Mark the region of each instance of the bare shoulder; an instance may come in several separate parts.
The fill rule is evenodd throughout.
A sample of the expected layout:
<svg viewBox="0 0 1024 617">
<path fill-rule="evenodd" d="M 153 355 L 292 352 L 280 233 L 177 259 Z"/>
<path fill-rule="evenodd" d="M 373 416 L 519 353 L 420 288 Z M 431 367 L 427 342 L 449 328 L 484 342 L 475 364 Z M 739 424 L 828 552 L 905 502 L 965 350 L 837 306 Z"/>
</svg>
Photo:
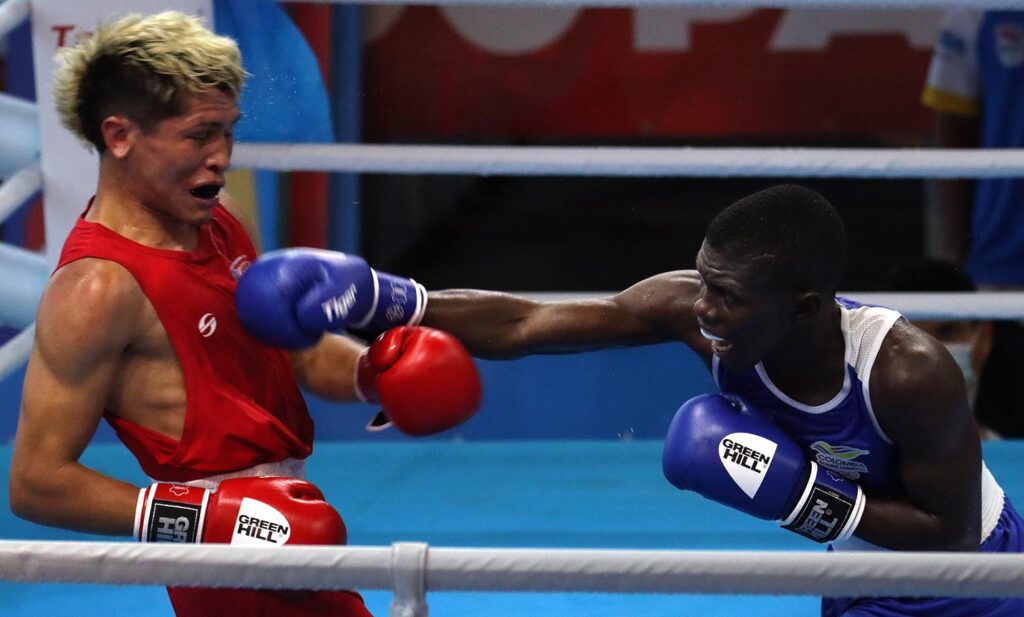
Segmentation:
<svg viewBox="0 0 1024 617">
<path fill-rule="evenodd" d="M 132 275 L 117 263 L 104 259 L 85 258 L 69 263 L 57 270 L 51 278 L 42 296 L 37 316 L 37 328 L 36 339 L 43 351 L 52 350 L 63 356 L 79 351 L 87 356 L 113 346 L 124 347 L 136 336 L 141 316 L 147 305 L 146 298 Z"/>
<path fill-rule="evenodd" d="M 877 417 L 883 428 L 897 442 L 901 438 L 931 439 L 935 434 L 957 434 L 971 425 L 971 417 L 962 373 L 943 345 L 901 317 L 888 333 L 879 351 L 871 376 L 872 403 Z"/>
</svg>

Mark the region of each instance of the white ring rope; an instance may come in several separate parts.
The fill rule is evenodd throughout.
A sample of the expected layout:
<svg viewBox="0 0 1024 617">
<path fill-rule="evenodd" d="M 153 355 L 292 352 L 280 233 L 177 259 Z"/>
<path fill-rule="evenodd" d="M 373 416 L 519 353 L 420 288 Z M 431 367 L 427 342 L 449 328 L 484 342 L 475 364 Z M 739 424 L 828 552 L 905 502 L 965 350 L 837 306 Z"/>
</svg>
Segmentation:
<svg viewBox="0 0 1024 617">
<path fill-rule="evenodd" d="M 951 320 L 960 319 L 967 320 L 988 319 L 1018 320 L 1024 318 L 1024 292 L 957 292 L 927 293 L 913 292 L 897 293 L 855 292 L 840 292 L 839 294 L 863 303 L 888 307 L 900 312 L 909 319 Z M 34 332 L 34 327 L 27 329 L 0 348 L 0 380 L 15 370 L 26 360 L 31 349 Z M 576 292 L 572 293 L 558 292 L 547 293 L 523 292 L 522 295 L 538 301 L 579 300 L 611 296 L 614 292 Z"/>
<path fill-rule="evenodd" d="M 232 154 L 235 166 L 290 171 L 338 171 L 366 173 L 427 174 L 609 176 L 663 177 L 668 176 L 720 177 L 772 177 L 953 178 L 1024 177 L 1024 149 L 922 149 L 665 147 L 473 146 L 350 144 L 289 144 L 239 143 Z"/>
<path fill-rule="evenodd" d="M 0 184 L 0 223 L 2 223 L 26 201 L 42 188 L 42 175 L 39 163 L 37 162 L 16 172 Z"/>
<path fill-rule="evenodd" d="M 0 37 L 4 37 L 15 28 L 23 21 L 29 17 L 30 11 L 30 7 L 29 0 L 7 0 L 0 4 Z"/>
<path fill-rule="evenodd" d="M 862 595 L 1002 597 L 1024 595 L 1024 554 L 887 552 L 683 551 L 571 549 L 495 549 L 437 548 L 415 543 L 401 543 L 388 547 L 301 547 L 259 548 L 218 545 L 149 545 L 121 542 L 51 542 L 5 541 L 0 542 L 0 579 L 14 581 L 298 589 L 392 589 L 394 553 L 408 546 L 428 553 L 423 566 L 424 591 L 644 592 L 661 593 L 789 595 Z"/>
<path fill-rule="evenodd" d="M 909 319 L 934 320 L 961 320 L 984 319 L 1011 320 L 1024 319 L 1024 292 L 1010 291 L 973 292 L 874 292 L 842 291 L 837 295 L 865 304 L 882 306 L 896 310 Z M 521 292 L 517 294 L 540 302 L 561 301 L 576 301 L 613 296 L 615 292 Z"/>
</svg>

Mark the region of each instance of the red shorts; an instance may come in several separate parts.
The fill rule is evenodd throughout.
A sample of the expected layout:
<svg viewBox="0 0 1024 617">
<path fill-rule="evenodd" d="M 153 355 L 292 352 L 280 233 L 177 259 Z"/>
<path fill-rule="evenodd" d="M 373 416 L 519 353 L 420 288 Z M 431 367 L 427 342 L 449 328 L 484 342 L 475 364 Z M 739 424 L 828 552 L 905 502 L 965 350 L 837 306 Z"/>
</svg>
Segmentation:
<svg viewBox="0 0 1024 617">
<path fill-rule="evenodd" d="M 353 591 L 286 591 L 239 589 L 193 588 L 167 588 L 168 594 L 177 617 L 302 617 L 315 616 L 348 617 L 372 617 L 359 594 Z"/>
</svg>

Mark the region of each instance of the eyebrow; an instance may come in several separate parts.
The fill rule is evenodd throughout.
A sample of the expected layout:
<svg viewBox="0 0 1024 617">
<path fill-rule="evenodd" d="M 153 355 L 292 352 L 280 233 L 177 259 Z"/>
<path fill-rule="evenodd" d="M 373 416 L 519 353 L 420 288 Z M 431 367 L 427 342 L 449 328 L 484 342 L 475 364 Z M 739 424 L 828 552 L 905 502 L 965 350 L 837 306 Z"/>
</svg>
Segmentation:
<svg viewBox="0 0 1024 617">
<path fill-rule="evenodd" d="M 708 273 L 700 268 L 699 261 L 695 268 L 699 276 L 705 285 L 733 293 L 740 293 L 744 288 L 734 278 L 713 273 Z"/>
<path fill-rule="evenodd" d="M 191 128 L 205 128 L 210 127 L 235 126 L 241 119 L 243 114 L 239 113 L 235 118 L 227 122 L 219 120 L 209 120 L 200 122 L 189 127 Z"/>
</svg>

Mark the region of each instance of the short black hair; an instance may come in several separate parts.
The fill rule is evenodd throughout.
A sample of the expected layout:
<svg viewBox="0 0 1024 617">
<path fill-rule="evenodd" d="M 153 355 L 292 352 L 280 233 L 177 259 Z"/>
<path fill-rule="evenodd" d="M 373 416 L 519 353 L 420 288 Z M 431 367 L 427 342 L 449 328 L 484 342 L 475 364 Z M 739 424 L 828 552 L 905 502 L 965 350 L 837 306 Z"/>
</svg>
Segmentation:
<svg viewBox="0 0 1024 617">
<path fill-rule="evenodd" d="M 886 290 L 900 292 L 972 292 L 977 290 L 976 286 L 960 266 L 952 262 L 930 258 L 920 257 L 905 260 L 894 266 L 887 274 L 884 282 Z"/>
<path fill-rule="evenodd" d="M 721 211 L 710 223 L 705 234 L 705 245 L 731 259 L 739 260 L 753 267 L 757 275 L 771 277 L 774 283 L 794 291 L 812 290 L 831 295 L 836 293 L 847 258 L 847 237 L 845 228 L 836 210 L 823 195 L 806 187 L 792 184 L 784 184 L 770 187 L 738 200 Z"/>
</svg>

